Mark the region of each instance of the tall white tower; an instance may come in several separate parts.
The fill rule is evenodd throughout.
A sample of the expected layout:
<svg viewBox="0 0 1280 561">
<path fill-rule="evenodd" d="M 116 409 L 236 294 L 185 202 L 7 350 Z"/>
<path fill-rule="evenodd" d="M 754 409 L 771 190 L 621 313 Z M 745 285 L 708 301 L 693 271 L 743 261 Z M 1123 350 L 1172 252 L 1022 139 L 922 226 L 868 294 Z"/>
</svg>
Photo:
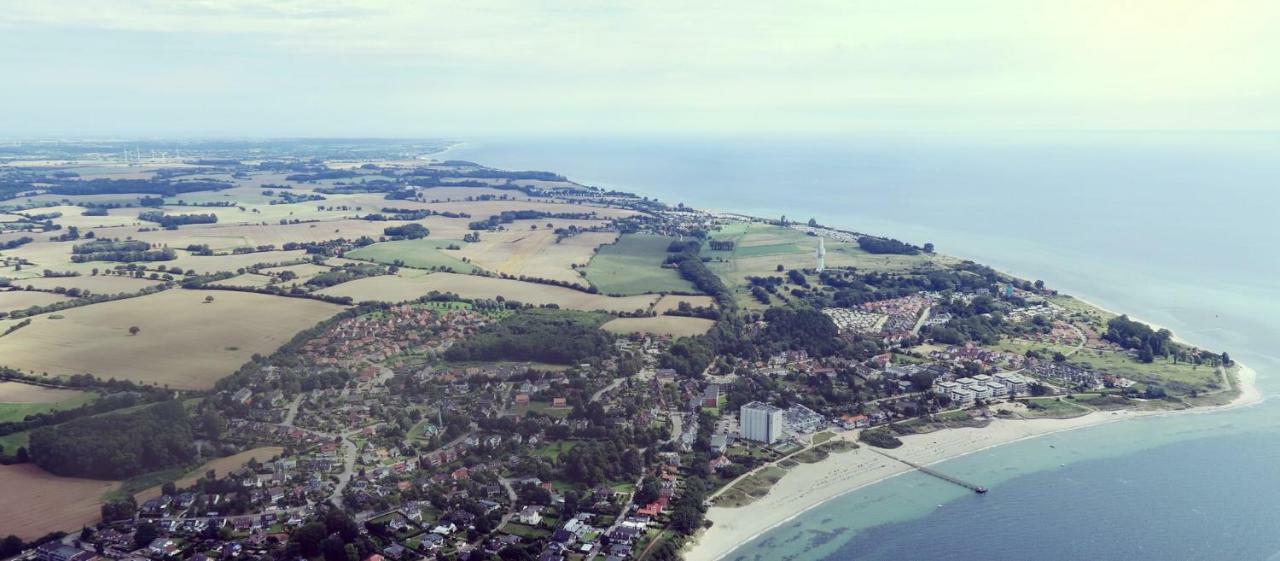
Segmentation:
<svg viewBox="0 0 1280 561">
<path fill-rule="evenodd" d="M 816 258 L 816 269 L 818 273 L 824 272 L 825 266 L 825 258 L 826 252 L 823 237 L 819 237 L 819 244 L 815 254 Z"/>
</svg>

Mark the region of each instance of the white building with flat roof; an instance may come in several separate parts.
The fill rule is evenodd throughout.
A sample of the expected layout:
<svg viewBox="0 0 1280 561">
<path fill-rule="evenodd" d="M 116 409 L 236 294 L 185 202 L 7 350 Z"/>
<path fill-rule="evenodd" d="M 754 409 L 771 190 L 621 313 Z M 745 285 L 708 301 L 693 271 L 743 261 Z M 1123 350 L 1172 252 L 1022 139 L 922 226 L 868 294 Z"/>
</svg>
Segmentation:
<svg viewBox="0 0 1280 561">
<path fill-rule="evenodd" d="M 741 406 L 739 419 L 742 438 L 753 441 L 771 444 L 782 439 L 784 431 L 784 410 L 772 405 L 756 401 Z"/>
</svg>

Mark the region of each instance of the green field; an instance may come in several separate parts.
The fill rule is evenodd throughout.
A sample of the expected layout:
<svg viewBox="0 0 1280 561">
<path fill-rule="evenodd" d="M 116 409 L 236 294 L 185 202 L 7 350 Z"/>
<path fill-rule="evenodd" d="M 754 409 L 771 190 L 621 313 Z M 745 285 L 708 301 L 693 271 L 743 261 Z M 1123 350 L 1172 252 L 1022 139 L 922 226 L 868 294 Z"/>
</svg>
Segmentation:
<svg viewBox="0 0 1280 561">
<path fill-rule="evenodd" d="M 694 286 L 682 278 L 676 270 L 661 267 L 668 254 L 666 249 L 675 238 L 653 235 L 627 234 L 620 237 L 616 243 L 601 246 L 585 270 L 587 280 L 605 294 L 629 295 L 664 292 L 698 292 Z"/>
<path fill-rule="evenodd" d="M 422 269 L 444 269 L 459 273 L 471 273 L 477 271 L 477 267 L 446 254 L 440 250 L 451 244 L 462 244 L 457 240 L 417 239 L 377 243 L 348 252 L 344 257 L 372 261 L 385 264 L 392 264 L 399 259 L 406 267 Z"/>
<path fill-rule="evenodd" d="M 1091 369 L 1130 379 L 1136 382 L 1159 384 L 1176 393 L 1189 393 L 1192 389 L 1202 392 L 1218 390 L 1225 388 L 1222 376 L 1214 367 L 1206 365 L 1195 365 L 1183 362 L 1175 362 L 1158 356 L 1153 363 L 1142 363 L 1124 353 L 1083 349 L 1072 355 L 1073 346 L 1045 344 L 1027 341 L 1006 339 L 994 346 L 999 349 L 1022 355 L 1028 350 L 1035 350 L 1049 357 L 1056 351 L 1069 355 L 1069 362 Z"/>
<path fill-rule="evenodd" d="M 5 455 L 12 455 L 20 448 L 29 446 L 29 431 L 14 433 L 8 435 L 0 436 L 0 447 Z"/>
<path fill-rule="evenodd" d="M 96 393 L 86 392 L 69 399 L 52 403 L 0 403 L 0 423 L 22 421 L 27 415 L 75 408 L 90 402 L 99 397 Z"/>
<path fill-rule="evenodd" d="M 702 255 L 711 259 L 708 265 L 737 296 L 740 305 L 755 308 L 762 307 L 750 294 L 746 278 L 750 276 L 779 276 L 778 265 L 785 269 L 811 269 L 815 267 L 818 238 L 793 229 L 758 223 L 732 223 L 712 232 L 708 239 L 734 242 L 734 248 L 728 251 L 712 250 L 709 243 L 703 246 Z M 826 266 L 831 267 L 851 267 L 863 272 L 907 272 L 934 268 L 948 258 L 932 255 L 871 255 L 852 243 L 825 240 Z"/>
<path fill-rule="evenodd" d="M 555 441 L 538 448 L 533 455 L 552 460 L 558 460 L 559 456 L 576 446 L 577 442 L 563 441 Z"/>
<path fill-rule="evenodd" d="M 500 530 L 505 533 L 529 539 L 540 539 L 549 536 L 552 532 L 544 528 L 534 527 L 514 522 L 509 522 Z"/>
</svg>

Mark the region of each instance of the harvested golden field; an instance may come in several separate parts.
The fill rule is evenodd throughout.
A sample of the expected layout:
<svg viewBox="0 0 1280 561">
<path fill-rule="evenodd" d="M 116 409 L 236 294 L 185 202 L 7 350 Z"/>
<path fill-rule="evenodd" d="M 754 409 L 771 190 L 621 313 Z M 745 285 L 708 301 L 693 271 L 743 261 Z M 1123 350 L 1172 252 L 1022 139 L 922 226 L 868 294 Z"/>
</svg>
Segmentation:
<svg viewBox="0 0 1280 561">
<path fill-rule="evenodd" d="M 64 319 L 53 321 L 40 315 L 30 325 L 0 339 L 0 364 L 29 372 L 63 375 L 86 373 L 184 389 L 208 389 L 219 379 L 232 373 L 255 353 L 269 355 L 296 333 L 340 311 L 342 306 L 311 300 L 232 291 L 198 291 L 174 289 L 151 295 L 90 305 L 58 312 Z M 140 329 L 137 335 L 130 335 L 131 325 Z M 204 303 L 205 296 L 214 296 L 215 302 Z"/>
<path fill-rule="evenodd" d="M 665 295 L 654 305 L 654 311 L 659 314 L 663 314 L 664 312 L 677 309 L 681 302 L 688 302 L 691 307 L 715 307 L 715 300 L 712 296 L 694 295 Z"/>
<path fill-rule="evenodd" d="M 113 226 L 125 226 L 139 224 L 137 217 L 139 210 L 135 208 L 111 209 L 106 216 L 83 216 L 84 208 L 77 206 L 64 205 L 52 207 L 43 207 L 24 211 L 23 214 L 30 215 L 45 214 L 57 212 L 63 215 L 52 220 L 56 223 L 65 227 L 73 226 L 84 229 Z"/>
<path fill-rule="evenodd" d="M 0 383 L 0 403 L 42 404 L 59 402 L 82 395 L 82 391 L 69 389 L 53 388 L 18 382 L 4 381 Z"/>
<path fill-rule="evenodd" d="M 46 292 L 19 290 L 0 292 L 0 312 L 10 312 L 25 309 L 34 306 L 42 306 L 71 299 L 70 297 Z M 24 281 L 14 281 L 18 286 L 25 286 Z"/>
<path fill-rule="evenodd" d="M 460 250 L 444 250 L 446 254 L 460 258 L 466 258 L 483 269 L 497 273 L 555 280 L 587 287 L 588 283 L 573 266 L 587 266 L 599 245 L 614 242 L 619 235 L 615 232 L 590 232 L 566 238 L 557 243 L 557 236 L 553 230 L 544 227 L 534 230 L 518 221 L 505 231 L 481 233 L 481 242 L 462 244 Z"/>
<path fill-rule="evenodd" d="M 265 275 L 253 273 L 246 273 L 214 282 L 209 286 L 222 287 L 239 287 L 258 288 L 265 287 L 271 284 L 271 277 Z"/>
<path fill-rule="evenodd" d="M 184 270 L 194 270 L 199 274 L 205 274 L 223 271 L 230 272 L 235 272 L 239 269 L 255 265 L 285 263 L 295 262 L 305 258 L 306 254 L 305 250 L 294 250 L 290 251 L 275 251 L 240 254 L 205 256 L 191 255 L 184 252 L 179 252 L 180 256 L 173 260 L 153 263 L 152 265 L 164 265 L 169 268 L 178 267 Z"/>
<path fill-rule="evenodd" d="M 28 279 L 15 282 L 17 286 L 31 286 L 43 290 L 52 290 L 58 288 L 86 290 L 96 294 L 135 293 L 149 286 L 160 284 L 161 281 L 111 275 L 83 275 L 71 277 L 56 277 Z"/>
<path fill-rule="evenodd" d="M 707 319 L 676 316 L 660 316 L 653 317 L 633 318 L 616 318 L 602 325 L 602 329 L 617 334 L 645 333 L 657 335 L 668 335 L 677 337 L 702 335 L 712 328 L 715 322 Z"/>
<path fill-rule="evenodd" d="M 311 263 L 300 264 L 262 269 L 259 272 L 267 274 L 278 274 L 287 271 L 294 273 L 299 278 L 308 278 L 324 272 L 331 271 L 330 267 Z"/>
<path fill-rule="evenodd" d="M 658 299 L 657 295 L 645 295 L 617 297 L 588 293 L 563 287 L 496 278 L 449 273 L 433 273 L 419 276 L 390 275 L 360 279 L 324 289 L 319 293 L 336 296 L 350 296 L 355 301 L 374 301 L 397 302 L 414 299 L 432 291 L 451 292 L 466 298 L 492 299 L 501 296 L 507 299 L 534 304 L 555 304 L 561 307 L 589 311 L 601 310 L 619 312 L 646 310 Z"/>
<path fill-rule="evenodd" d="M 96 522 L 99 518 L 103 495 L 115 489 L 119 483 L 110 481 L 57 477 L 42 470 L 32 463 L 0 466 L 0 528 L 0 535 L 12 534 L 28 540 L 38 538 L 55 529 L 71 531 Z"/>
<path fill-rule="evenodd" d="M 253 459 L 261 463 L 265 462 L 283 453 L 283 447 L 270 446 L 256 448 L 230 456 L 211 460 L 192 470 L 183 477 L 175 481 L 175 486 L 180 489 L 191 486 L 201 479 L 208 471 L 213 470 L 218 478 L 223 478 L 229 473 L 239 469 Z M 162 485 L 158 485 L 139 492 L 135 495 L 135 499 L 139 504 L 150 499 L 159 497 L 162 492 Z"/>
</svg>

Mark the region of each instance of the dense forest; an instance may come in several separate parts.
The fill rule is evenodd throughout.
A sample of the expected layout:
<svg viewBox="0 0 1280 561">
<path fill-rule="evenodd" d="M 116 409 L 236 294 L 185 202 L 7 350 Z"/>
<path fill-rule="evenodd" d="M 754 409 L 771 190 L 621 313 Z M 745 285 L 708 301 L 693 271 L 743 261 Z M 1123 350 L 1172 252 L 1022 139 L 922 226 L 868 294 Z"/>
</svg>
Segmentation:
<svg viewBox="0 0 1280 561">
<path fill-rule="evenodd" d="M 429 235 L 429 231 L 424 225 L 414 223 L 398 226 L 393 226 L 384 228 L 384 234 L 389 237 L 395 239 L 415 239 L 424 238 Z"/>
<path fill-rule="evenodd" d="M 218 222 L 217 214 L 183 214 L 173 215 L 158 211 L 147 211 L 139 214 L 138 218 L 144 221 L 155 222 L 166 228 L 175 228 L 179 226 L 193 224 L 209 224 Z"/>
<path fill-rule="evenodd" d="M 135 194 L 136 193 L 166 196 L 175 196 L 181 193 L 229 189 L 235 185 L 231 183 L 209 180 L 198 180 L 176 181 L 145 179 L 95 179 L 86 181 L 78 180 L 63 180 L 47 190 L 51 193 L 61 195 Z"/>
<path fill-rule="evenodd" d="M 451 347 L 446 353 L 446 359 L 454 361 L 510 360 L 543 362 L 557 364 L 575 364 L 613 355 L 613 336 L 599 328 L 609 316 L 603 314 L 551 309 L 530 309 L 521 311 L 486 328 L 474 336 Z"/>
<path fill-rule="evenodd" d="M 916 255 L 920 253 L 920 249 L 904 242 L 895 239 L 871 237 L 872 236 L 862 236 L 858 238 L 858 243 L 861 249 L 872 254 L 887 254 Z"/>
<path fill-rule="evenodd" d="M 1111 319 L 1107 322 L 1108 330 L 1103 334 L 1103 338 L 1125 348 L 1137 350 L 1139 360 L 1149 363 L 1154 361 L 1154 356 L 1167 356 L 1171 350 L 1172 333 L 1164 329 L 1157 331 L 1143 323 L 1131 320 L 1125 314 Z"/>
<path fill-rule="evenodd" d="M 134 410 L 76 419 L 62 424 L 37 429 L 31 433 L 29 454 L 32 461 L 51 473 L 61 476 L 107 479 L 122 479 L 149 472 L 180 466 L 194 459 L 195 449 L 192 443 L 192 429 L 185 409 L 180 401 L 167 401 Z"/>
<path fill-rule="evenodd" d="M 93 261 L 135 262 L 144 261 L 163 261 L 176 259 L 177 255 L 172 249 L 166 248 L 153 250 L 147 242 L 132 240 L 121 241 L 103 240 L 96 240 L 76 245 L 72 249 L 71 261 L 78 263 Z"/>
</svg>

